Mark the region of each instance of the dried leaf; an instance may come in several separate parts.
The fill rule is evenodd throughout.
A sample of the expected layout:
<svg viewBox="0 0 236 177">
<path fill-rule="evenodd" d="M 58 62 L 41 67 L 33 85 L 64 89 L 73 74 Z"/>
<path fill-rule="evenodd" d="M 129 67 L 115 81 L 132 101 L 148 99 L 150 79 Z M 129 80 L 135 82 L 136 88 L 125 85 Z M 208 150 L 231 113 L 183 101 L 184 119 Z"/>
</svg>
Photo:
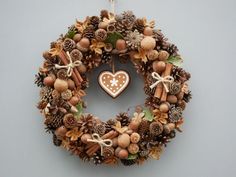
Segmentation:
<svg viewBox="0 0 236 177">
<path fill-rule="evenodd" d="M 174 57 L 176 56 L 171 56 L 167 59 L 167 63 L 168 62 L 176 66 L 181 66 L 183 62 L 182 58 L 179 56 Z"/>
<path fill-rule="evenodd" d="M 109 33 L 106 40 L 104 41 L 107 43 L 111 43 L 114 48 L 116 47 L 116 43 L 118 39 L 123 39 L 123 38 L 122 34 L 121 34 L 117 32 L 112 32 L 114 33 Z"/>
<path fill-rule="evenodd" d="M 137 158 L 138 156 L 138 154 L 129 154 L 127 159 L 129 160 L 133 160 Z"/>
<path fill-rule="evenodd" d="M 149 109 L 145 108 L 143 111 L 145 114 L 144 120 L 145 119 L 151 122 L 152 120 L 153 122 L 154 117 L 152 113 Z"/>
</svg>

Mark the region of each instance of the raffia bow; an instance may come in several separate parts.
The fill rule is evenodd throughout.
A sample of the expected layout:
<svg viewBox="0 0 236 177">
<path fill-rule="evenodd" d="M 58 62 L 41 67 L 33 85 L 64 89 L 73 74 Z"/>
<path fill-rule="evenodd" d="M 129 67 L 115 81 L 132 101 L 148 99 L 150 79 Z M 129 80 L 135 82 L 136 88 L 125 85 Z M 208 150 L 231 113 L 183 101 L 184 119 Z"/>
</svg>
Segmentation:
<svg viewBox="0 0 236 177">
<path fill-rule="evenodd" d="M 69 60 L 69 64 L 65 65 L 62 66 L 57 64 L 55 65 L 56 69 L 67 69 L 67 75 L 69 78 L 72 74 L 73 70 L 73 68 L 81 65 L 82 63 L 82 62 L 78 60 L 74 62 L 73 62 L 69 53 L 70 52 L 66 52 L 67 56 Z"/>
<path fill-rule="evenodd" d="M 171 83 L 175 80 L 174 79 L 172 76 L 168 76 L 162 77 L 157 73 L 156 72 L 152 72 L 151 77 L 152 75 L 153 79 L 156 79 L 156 83 L 155 81 L 150 87 L 152 89 L 158 85 L 160 83 L 162 83 L 167 93 L 168 91 L 169 93 L 168 85 L 167 87 L 166 83 Z"/>
<path fill-rule="evenodd" d="M 100 134 L 95 133 L 93 134 L 92 135 L 92 139 L 88 139 L 87 141 L 89 142 L 93 142 L 99 144 L 99 145 L 101 148 L 101 155 L 103 155 L 103 147 L 111 147 L 112 145 L 112 140 L 108 139 L 103 139 L 98 135 Z"/>
</svg>

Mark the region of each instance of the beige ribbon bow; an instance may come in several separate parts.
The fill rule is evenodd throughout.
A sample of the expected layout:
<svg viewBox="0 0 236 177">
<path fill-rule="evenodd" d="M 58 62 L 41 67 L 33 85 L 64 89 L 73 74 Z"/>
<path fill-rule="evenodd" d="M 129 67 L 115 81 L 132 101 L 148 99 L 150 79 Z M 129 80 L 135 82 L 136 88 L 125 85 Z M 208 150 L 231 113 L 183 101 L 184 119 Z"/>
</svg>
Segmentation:
<svg viewBox="0 0 236 177">
<path fill-rule="evenodd" d="M 69 53 L 70 52 L 66 52 L 67 56 L 69 60 L 69 64 L 65 65 L 62 66 L 57 64 L 55 65 L 56 69 L 67 69 L 67 75 L 69 78 L 72 74 L 73 70 L 74 67 L 79 66 L 83 63 L 82 62 L 78 60 L 74 62 L 73 62 Z"/>
<path fill-rule="evenodd" d="M 101 149 L 101 155 L 103 155 L 103 147 L 111 147 L 112 145 L 112 140 L 110 139 L 103 139 L 98 135 L 100 134 L 95 133 L 93 134 L 92 135 L 92 139 L 89 139 L 86 141 L 91 142 L 98 143 L 100 145 Z"/>
<path fill-rule="evenodd" d="M 171 83 L 175 80 L 174 79 L 172 76 L 168 76 L 162 77 L 157 73 L 156 72 L 152 72 L 152 74 L 151 74 L 154 80 L 155 78 L 156 80 L 157 81 L 153 83 L 150 87 L 152 89 L 158 85 L 160 83 L 162 83 L 167 93 L 168 91 L 169 93 L 168 85 L 167 87 L 166 83 Z"/>
</svg>

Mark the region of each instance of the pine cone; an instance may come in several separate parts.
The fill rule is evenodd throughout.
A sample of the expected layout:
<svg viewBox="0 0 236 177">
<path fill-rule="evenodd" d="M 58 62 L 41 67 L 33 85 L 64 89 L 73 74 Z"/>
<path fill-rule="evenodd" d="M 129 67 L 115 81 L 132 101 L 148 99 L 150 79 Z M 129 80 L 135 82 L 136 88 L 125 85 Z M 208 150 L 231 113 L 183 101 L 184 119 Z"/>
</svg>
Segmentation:
<svg viewBox="0 0 236 177">
<path fill-rule="evenodd" d="M 44 85 L 43 81 L 46 76 L 46 74 L 42 73 L 39 72 L 36 76 L 35 74 L 35 82 L 34 83 L 39 87 L 43 87 Z"/>
<path fill-rule="evenodd" d="M 54 99 L 52 97 L 52 93 L 53 89 L 51 87 L 45 86 L 46 87 L 42 87 L 42 89 L 40 91 L 40 96 L 41 100 L 48 102 L 48 103 L 52 101 L 50 100 Z"/>
<path fill-rule="evenodd" d="M 101 10 L 100 15 L 101 19 L 106 18 L 110 17 L 109 16 L 109 12 L 106 10 Z"/>
<path fill-rule="evenodd" d="M 191 76 L 190 73 L 187 72 L 182 68 L 175 66 L 174 66 L 172 70 L 172 75 L 176 81 L 179 81 L 183 83 L 188 80 L 189 80 Z"/>
<path fill-rule="evenodd" d="M 105 159 L 110 158 L 114 155 L 114 148 L 112 147 L 104 147 L 103 150 L 103 155 Z"/>
<path fill-rule="evenodd" d="M 121 113 L 117 115 L 116 120 L 120 122 L 122 126 L 126 126 L 130 123 L 130 119 L 127 113 Z"/>
<path fill-rule="evenodd" d="M 89 20 L 88 24 L 93 26 L 95 30 L 96 29 L 98 28 L 98 23 L 99 25 L 100 20 L 98 16 L 93 16 L 89 18 Z"/>
<path fill-rule="evenodd" d="M 104 51 L 102 54 L 101 59 L 103 64 L 104 63 L 109 63 L 111 61 L 112 57 L 111 53 L 107 52 Z"/>
<path fill-rule="evenodd" d="M 159 50 L 157 51 L 164 49 L 162 48 L 166 48 L 167 44 L 167 40 L 169 39 L 165 38 L 165 37 L 161 31 L 162 30 L 154 30 L 153 33 L 153 37 L 156 41 L 157 50 Z"/>
<path fill-rule="evenodd" d="M 154 109 L 159 107 L 160 100 L 157 98 L 153 96 L 149 96 L 151 97 L 146 98 L 145 105 Z"/>
<path fill-rule="evenodd" d="M 179 107 L 172 107 L 169 112 L 169 118 L 171 122 L 176 122 L 180 119 L 182 118 L 182 109 Z"/>
<path fill-rule="evenodd" d="M 58 70 L 57 74 L 57 78 L 64 80 L 66 80 L 68 78 L 67 71 L 66 69 L 61 69 L 59 70 Z"/>
<path fill-rule="evenodd" d="M 53 134 L 53 142 L 55 146 L 60 146 L 62 142 L 63 141 L 59 140 L 55 134 Z"/>
<path fill-rule="evenodd" d="M 58 115 L 54 115 L 46 118 L 44 123 L 47 127 L 49 130 L 54 130 L 59 127 L 63 125 L 63 114 L 56 114 Z"/>
<path fill-rule="evenodd" d="M 139 134 L 142 135 L 149 131 L 149 125 L 150 125 L 148 121 L 146 120 L 142 120 L 139 126 L 138 131 Z"/>
<path fill-rule="evenodd" d="M 120 159 L 122 160 L 120 160 L 123 165 L 126 166 L 130 166 L 135 164 L 136 162 L 136 160 Z"/>
<path fill-rule="evenodd" d="M 174 95 L 180 92 L 181 88 L 181 84 L 177 82 L 172 82 L 169 86 L 169 93 Z"/>
<path fill-rule="evenodd" d="M 76 46 L 75 42 L 73 42 L 75 41 L 69 38 L 66 38 L 63 43 L 63 47 L 65 51 L 67 51 L 71 52 Z"/>
<path fill-rule="evenodd" d="M 127 30 L 131 30 L 132 29 L 135 22 L 136 18 L 132 11 L 126 11 L 124 12 L 120 15 L 118 15 L 115 17 L 116 21 L 115 28 L 116 26 L 116 31 L 123 34 L 124 35 L 125 35 Z"/>
<path fill-rule="evenodd" d="M 156 136 L 162 133 L 163 131 L 163 127 L 161 123 L 159 122 L 152 122 L 150 125 L 149 130 L 151 134 L 151 135 Z"/>
<path fill-rule="evenodd" d="M 70 55 L 72 60 L 74 61 L 81 60 L 83 57 L 83 55 L 80 50 L 76 49 L 75 49 L 71 51 Z"/>
<path fill-rule="evenodd" d="M 94 118 L 93 117 L 91 114 L 86 114 L 88 115 L 83 114 L 80 118 L 78 122 L 78 126 L 79 126 L 81 131 L 85 133 L 92 133 L 93 125 Z"/>
<path fill-rule="evenodd" d="M 183 97 L 183 100 L 188 103 L 192 97 L 191 91 L 190 90 L 187 94 L 185 93 Z"/>
<path fill-rule="evenodd" d="M 102 164 L 104 160 L 104 159 L 103 155 L 102 157 L 100 153 L 95 153 L 95 154 L 92 159 L 93 159 L 93 162 L 95 165 Z"/>
<path fill-rule="evenodd" d="M 139 18 L 137 19 L 136 20 L 134 24 L 133 29 L 137 29 L 140 33 L 143 33 L 145 27 L 145 23 L 144 19 Z"/>
<path fill-rule="evenodd" d="M 117 120 L 112 119 L 110 119 L 105 123 L 106 131 L 107 132 L 108 132 L 114 129 L 112 127 L 115 125 L 116 121 Z"/>
<path fill-rule="evenodd" d="M 105 124 L 99 123 L 101 124 L 95 124 L 93 128 L 94 133 L 96 133 L 100 135 L 100 136 L 105 134 L 106 130 L 106 128 Z"/>
<path fill-rule="evenodd" d="M 87 26 L 83 32 L 83 37 L 85 37 L 91 40 L 91 38 L 92 40 L 95 36 L 94 32 L 95 34 L 94 26 L 92 25 L 88 25 L 90 26 Z"/>
<path fill-rule="evenodd" d="M 177 46 L 176 46 L 173 44 L 168 44 L 168 45 L 165 50 L 171 55 L 173 56 L 177 56 L 178 50 Z"/>
</svg>

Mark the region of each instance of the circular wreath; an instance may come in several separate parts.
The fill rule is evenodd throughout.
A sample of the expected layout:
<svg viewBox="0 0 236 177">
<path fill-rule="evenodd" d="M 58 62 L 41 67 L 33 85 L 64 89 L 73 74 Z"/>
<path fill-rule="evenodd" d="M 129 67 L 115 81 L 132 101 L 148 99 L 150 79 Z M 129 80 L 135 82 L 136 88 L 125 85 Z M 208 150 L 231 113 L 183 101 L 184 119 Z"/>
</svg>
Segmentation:
<svg viewBox="0 0 236 177">
<path fill-rule="evenodd" d="M 44 60 L 43 65 L 36 76 L 35 83 L 41 88 L 40 95 L 40 100 L 37 106 L 45 117 L 44 122 L 46 126 L 46 131 L 53 134 L 53 142 L 56 146 L 60 146 L 80 157 L 81 159 L 91 161 L 95 164 L 116 164 L 120 161 L 124 165 L 142 164 L 149 157 L 159 159 L 163 149 L 170 140 L 175 137 L 176 130 L 181 132 L 180 126 L 183 122 L 183 118 L 182 113 L 191 97 L 191 93 L 188 89 L 187 81 L 189 80 L 190 74 L 180 67 L 182 60 L 175 45 L 170 43 L 164 36 L 160 30 L 154 29 L 154 21 L 149 22 L 144 18 L 136 18 L 134 14 L 130 11 L 126 11 L 119 15 L 115 15 L 105 10 L 102 10 L 100 16 L 95 16 L 87 17 L 84 22 L 78 21 L 70 27 L 65 35 L 61 35 L 57 41 L 51 43 L 50 50 L 43 53 Z M 127 112 L 119 113 L 115 118 L 104 122 L 91 114 L 83 113 L 85 106 L 83 98 L 86 94 L 85 90 L 89 87 L 89 79 L 86 73 L 104 64 L 109 64 L 114 60 L 113 56 L 117 56 L 115 59 L 124 62 L 131 61 L 137 71 L 144 79 L 144 91 L 147 97 L 143 106 L 137 105 L 133 114 L 129 115 Z M 110 81 L 115 88 L 122 80 Z M 125 78 L 126 82 L 129 78 Z M 103 88 L 106 92 L 110 92 Z"/>
</svg>

